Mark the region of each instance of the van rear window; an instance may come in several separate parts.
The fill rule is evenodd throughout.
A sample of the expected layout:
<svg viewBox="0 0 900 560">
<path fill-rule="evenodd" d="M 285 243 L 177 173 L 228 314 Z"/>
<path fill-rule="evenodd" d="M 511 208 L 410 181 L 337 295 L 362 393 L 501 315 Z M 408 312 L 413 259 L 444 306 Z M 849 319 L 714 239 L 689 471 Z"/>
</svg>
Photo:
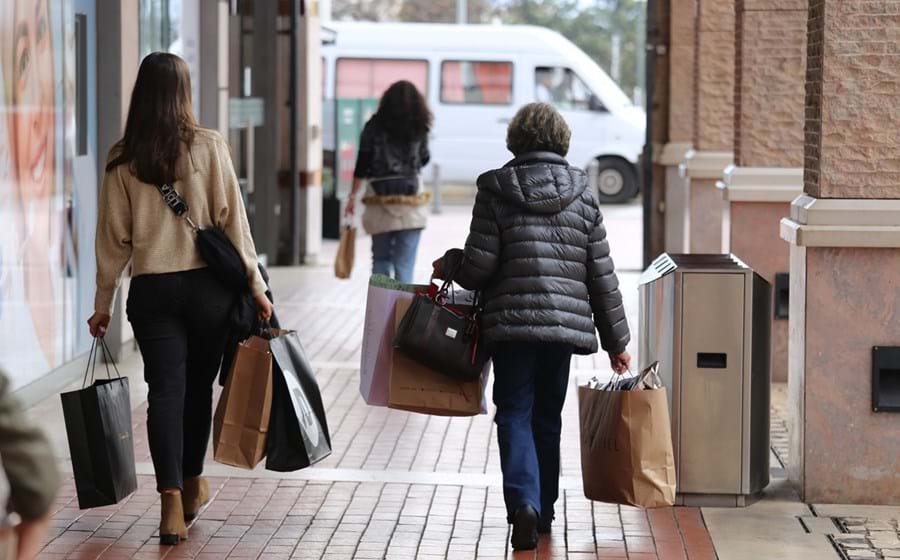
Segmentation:
<svg viewBox="0 0 900 560">
<path fill-rule="evenodd" d="M 413 83 L 422 94 L 427 96 L 428 61 L 422 60 L 344 58 L 343 58 L 337 60 L 336 71 L 336 80 L 335 89 L 337 98 L 369 98 L 378 99 L 390 85 L 399 80 L 407 80 Z"/>
<path fill-rule="evenodd" d="M 512 62 L 466 61 L 443 61 L 441 69 L 440 99 L 442 103 L 453 104 L 472 104 L 507 105 L 512 103 L 513 77 L 513 66 Z"/>
</svg>

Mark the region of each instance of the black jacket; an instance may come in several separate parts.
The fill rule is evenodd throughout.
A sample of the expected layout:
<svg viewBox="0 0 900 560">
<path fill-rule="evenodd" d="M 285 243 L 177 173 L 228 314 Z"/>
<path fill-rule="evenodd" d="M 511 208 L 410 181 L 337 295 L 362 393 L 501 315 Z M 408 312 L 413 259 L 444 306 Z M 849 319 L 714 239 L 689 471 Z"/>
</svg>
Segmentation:
<svg viewBox="0 0 900 560">
<path fill-rule="evenodd" d="M 451 270 L 462 260 L 455 280 L 464 288 L 484 291 L 485 303 L 482 326 L 487 342 L 530 341 L 568 343 L 580 355 L 598 351 L 597 330 L 604 350 L 617 353 L 625 350 L 630 335 L 597 199 L 588 187 L 584 170 L 569 166 L 564 158 L 549 152 L 535 152 L 520 156 L 499 169 L 486 172 L 477 179 L 478 189 L 469 236 L 464 251 L 452 250 L 445 255 L 444 270 Z"/>
<path fill-rule="evenodd" d="M 427 135 L 407 141 L 401 141 L 390 137 L 387 132 L 373 117 L 366 123 L 361 134 L 354 174 L 356 178 L 375 179 L 387 177 L 404 177 L 413 178 L 417 177 L 420 171 L 430 160 Z"/>
</svg>

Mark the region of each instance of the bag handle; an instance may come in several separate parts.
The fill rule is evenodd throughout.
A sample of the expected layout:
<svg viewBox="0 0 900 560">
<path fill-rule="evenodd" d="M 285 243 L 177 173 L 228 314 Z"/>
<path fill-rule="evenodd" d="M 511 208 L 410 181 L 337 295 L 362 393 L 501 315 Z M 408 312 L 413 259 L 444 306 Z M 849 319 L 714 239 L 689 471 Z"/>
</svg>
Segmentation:
<svg viewBox="0 0 900 560">
<path fill-rule="evenodd" d="M 108 380 L 112 380 L 109 364 L 112 363 L 118 379 L 123 378 L 112 358 L 111 350 L 110 352 L 104 338 L 96 336 L 93 340 L 87 361 L 85 373 L 83 378 L 82 389 L 86 388 L 88 384 L 88 373 L 90 373 L 90 381 L 93 385 L 95 378 L 95 374 L 98 357 L 102 351 L 104 358 L 104 362 Z"/>
<path fill-rule="evenodd" d="M 455 279 L 462 267 L 463 259 L 460 259 L 451 272 L 447 274 L 442 284 L 437 293 L 433 296 L 432 300 L 439 304 L 448 299 L 448 293 L 451 305 L 455 305 L 455 296 L 454 283 Z M 480 307 L 482 295 L 482 291 L 475 291 L 473 296 L 471 317 L 474 321 L 480 313 Z"/>
</svg>

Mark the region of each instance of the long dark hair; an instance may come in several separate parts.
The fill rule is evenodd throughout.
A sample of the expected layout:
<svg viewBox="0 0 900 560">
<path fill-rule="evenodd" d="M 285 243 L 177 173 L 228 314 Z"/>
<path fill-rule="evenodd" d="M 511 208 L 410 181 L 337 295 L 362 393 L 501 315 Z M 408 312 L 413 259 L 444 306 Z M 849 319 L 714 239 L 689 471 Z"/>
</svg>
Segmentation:
<svg viewBox="0 0 900 560">
<path fill-rule="evenodd" d="M 380 100 L 378 109 L 373 118 L 387 133 L 390 137 L 403 141 L 410 141 L 426 135 L 432 127 L 433 116 L 423 96 L 411 82 L 402 80 L 391 85 L 385 92 Z"/>
<path fill-rule="evenodd" d="M 168 53 L 154 52 L 145 57 L 140 66 L 131 98 L 124 135 L 114 148 L 115 156 L 107 166 L 107 172 L 122 164 L 127 164 L 140 181 L 152 184 L 173 183 L 176 179 L 176 166 L 184 145 L 190 147 L 198 126 L 192 110 L 190 73 L 187 64 L 180 57 Z"/>
</svg>

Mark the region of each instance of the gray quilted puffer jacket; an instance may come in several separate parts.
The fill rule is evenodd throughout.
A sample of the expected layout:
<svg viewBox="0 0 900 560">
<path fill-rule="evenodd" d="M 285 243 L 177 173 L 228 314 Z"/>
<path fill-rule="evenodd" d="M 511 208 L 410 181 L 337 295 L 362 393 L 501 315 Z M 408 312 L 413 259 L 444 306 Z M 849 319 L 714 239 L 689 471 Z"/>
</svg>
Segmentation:
<svg viewBox="0 0 900 560">
<path fill-rule="evenodd" d="M 455 280 L 466 289 L 484 291 L 485 305 L 482 326 L 487 342 L 534 341 L 570 344 L 576 353 L 589 354 L 597 351 L 597 330 L 604 350 L 617 353 L 625 351 L 630 335 L 597 199 L 587 187 L 587 177 L 583 170 L 569 166 L 564 158 L 550 152 L 534 152 L 517 157 L 502 168 L 486 172 L 477 179 L 478 190 L 466 250 L 449 250 L 444 259 L 444 270 L 449 271 L 460 265 Z"/>
</svg>

